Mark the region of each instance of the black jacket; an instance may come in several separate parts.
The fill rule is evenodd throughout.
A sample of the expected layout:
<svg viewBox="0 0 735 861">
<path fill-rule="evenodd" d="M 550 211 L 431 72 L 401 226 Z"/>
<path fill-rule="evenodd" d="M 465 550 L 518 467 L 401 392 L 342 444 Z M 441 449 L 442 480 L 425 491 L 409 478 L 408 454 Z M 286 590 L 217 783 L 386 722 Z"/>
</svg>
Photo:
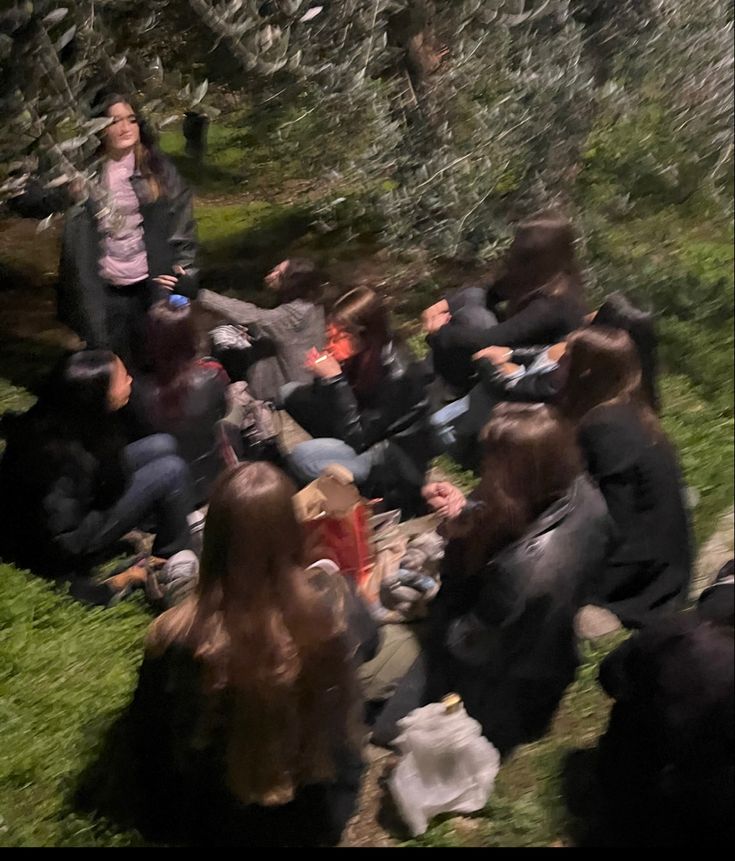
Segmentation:
<svg viewBox="0 0 735 861">
<path fill-rule="evenodd" d="M 101 255 L 101 236 L 97 223 L 97 206 L 90 200 L 74 205 L 63 191 L 45 193 L 37 187 L 33 187 L 13 205 L 21 215 L 42 218 L 56 211 L 66 211 L 57 289 L 58 315 L 60 321 L 66 323 L 92 348 L 105 348 L 109 344 L 103 295 L 103 281 L 99 273 L 99 263 Z M 174 265 L 180 266 L 188 273 L 179 279 L 176 291 L 193 299 L 197 292 L 197 271 L 195 267 L 197 248 L 196 228 L 192 210 L 192 195 L 173 165 L 167 158 L 161 157 L 163 194 L 154 202 L 147 202 L 146 182 L 137 174 L 131 179 L 140 202 L 150 278 L 165 274 L 173 274 Z"/>
<path fill-rule="evenodd" d="M 178 416 L 174 418 L 167 418 L 156 408 L 158 395 L 156 383 L 149 375 L 136 376 L 130 403 L 133 434 L 137 439 L 158 432 L 171 434 L 177 441 L 179 454 L 190 467 L 196 502 L 201 503 L 208 499 L 211 487 L 224 465 L 221 459 L 217 440 L 216 423 L 224 417 L 227 409 L 226 392 L 229 381 L 221 365 L 217 361 L 203 359 L 197 362 L 189 378 L 187 391 Z"/>
<path fill-rule="evenodd" d="M 598 483 L 615 524 L 619 540 L 608 560 L 594 591 L 594 602 L 607 607 L 622 619 L 624 625 L 637 627 L 680 606 L 686 597 L 691 572 L 692 556 L 690 523 L 684 503 L 682 477 L 674 450 L 666 438 L 654 443 L 634 409 L 623 404 L 598 407 L 582 424 L 579 435 L 580 445 L 586 457 L 589 472 Z"/>
<path fill-rule="evenodd" d="M 429 405 L 425 364 L 414 361 L 407 349 L 389 342 L 382 351 L 382 376 L 373 396 L 359 404 L 345 373 L 326 380 L 317 378 L 312 385 L 299 387 L 286 398 L 285 408 L 300 425 L 314 438 L 338 438 L 359 453 L 369 450 L 375 455 L 367 484 L 361 488 L 364 494 L 383 498 L 387 507 L 401 509 L 405 516 L 412 516 L 423 508 L 421 493 L 427 464 L 436 449 L 428 419 Z"/>
<path fill-rule="evenodd" d="M 567 496 L 550 507 L 527 529 L 523 537 L 496 554 L 479 574 L 466 578 L 458 564 L 458 547 L 453 541 L 447 549 L 440 593 L 432 606 L 433 645 L 428 654 L 428 701 L 455 689 L 464 700 L 468 713 L 480 721 L 485 735 L 504 754 L 517 745 L 543 735 L 567 686 L 572 682 L 578 662 L 573 620 L 586 595 L 589 582 L 594 580 L 602 567 L 613 529 L 602 496 L 584 475 L 575 480 Z"/>
<path fill-rule="evenodd" d="M 702 621 L 694 612 L 677 614 L 655 622 L 629 638 L 602 662 L 599 679 L 607 694 L 615 700 L 606 733 L 601 739 L 598 758 L 601 786 L 610 805 L 609 813 L 620 845 L 653 846 L 731 846 L 735 837 L 732 812 L 734 803 L 735 704 L 733 628 Z"/>
<path fill-rule="evenodd" d="M 56 429 L 54 433 L 36 407 L 11 423 L 7 446 L 0 463 L 0 550 L 8 557 L 42 575 L 58 576 L 78 569 L 84 558 L 103 549 L 98 542 L 101 527 L 105 521 L 105 511 L 125 489 L 124 467 L 121 460 L 119 473 L 108 478 L 102 474 L 98 456 L 76 440 L 65 439 Z M 114 447 L 117 443 L 121 459 L 124 435 L 115 422 L 111 422 L 108 443 Z"/>
</svg>

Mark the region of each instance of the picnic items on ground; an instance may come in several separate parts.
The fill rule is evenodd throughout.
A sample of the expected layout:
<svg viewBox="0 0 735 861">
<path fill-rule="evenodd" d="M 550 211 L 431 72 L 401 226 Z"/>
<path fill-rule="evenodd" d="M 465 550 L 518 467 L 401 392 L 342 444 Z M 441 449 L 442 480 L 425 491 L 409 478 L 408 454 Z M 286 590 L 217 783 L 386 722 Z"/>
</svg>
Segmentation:
<svg viewBox="0 0 735 861">
<path fill-rule="evenodd" d="M 414 710 L 398 722 L 402 731 L 395 742 L 403 756 L 389 779 L 389 788 L 399 811 L 414 836 L 424 833 L 432 816 L 445 812 L 471 813 L 484 807 L 492 791 L 500 765 L 500 756 L 497 750 L 482 734 L 480 724 L 466 713 L 458 694 L 448 694 L 443 700 Z"/>
</svg>

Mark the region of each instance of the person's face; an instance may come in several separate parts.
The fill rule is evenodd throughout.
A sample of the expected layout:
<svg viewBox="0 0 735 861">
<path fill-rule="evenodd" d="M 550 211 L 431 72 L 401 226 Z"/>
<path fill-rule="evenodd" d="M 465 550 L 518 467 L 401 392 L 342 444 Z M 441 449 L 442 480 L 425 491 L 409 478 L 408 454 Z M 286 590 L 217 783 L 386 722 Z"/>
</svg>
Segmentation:
<svg viewBox="0 0 735 861">
<path fill-rule="evenodd" d="M 116 103 L 107 109 L 107 116 L 112 118 L 112 123 L 105 129 L 104 138 L 104 143 L 107 154 L 113 157 L 117 157 L 127 154 L 140 140 L 140 131 L 136 116 L 131 106 L 126 103 Z"/>
<path fill-rule="evenodd" d="M 113 368 L 108 393 L 108 405 L 111 412 L 115 412 L 123 408 L 128 402 L 130 398 L 132 386 L 132 379 L 125 366 L 119 358 L 116 358 Z"/>
<path fill-rule="evenodd" d="M 285 260 L 280 263 L 267 274 L 264 280 L 266 288 L 273 291 L 278 292 L 282 289 L 285 276 L 289 267 L 289 261 Z"/>
</svg>

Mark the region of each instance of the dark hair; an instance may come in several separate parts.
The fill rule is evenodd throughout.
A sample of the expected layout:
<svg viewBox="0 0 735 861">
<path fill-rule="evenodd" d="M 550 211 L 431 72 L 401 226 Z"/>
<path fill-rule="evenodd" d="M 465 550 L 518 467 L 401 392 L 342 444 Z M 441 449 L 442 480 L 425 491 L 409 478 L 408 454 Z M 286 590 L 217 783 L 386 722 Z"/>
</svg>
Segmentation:
<svg viewBox="0 0 735 861">
<path fill-rule="evenodd" d="M 282 277 L 281 286 L 279 290 L 279 297 L 282 302 L 287 302 L 299 299 L 316 302 L 320 301 L 324 278 L 314 262 L 306 258 L 287 258 L 288 265 Z"/>
<path fill-rule="evenodd" d="M 174 302 L 172 296 L 155 303 L 148 312 L 146 324 L 146 341 L 147 353 L 158 394 L 154 407 L 161 418 L 174 419 L 180 415 L 188 389 L 197 353 L 197 333 L 193 318 L 192 307 L 189 301 Z"/>
<path fill-rule="evenodd" d="M 497 552 L 520 537 L 535 518 L 567 493 L 572 483 L 583 471 L 582 458 L 577 445 L 575 429 L 555 408 L 543 404 L 501 403 L 493 409 L 490 420 L 482 431 L 483 457 L 480 481 L 471 498 L 485 504 L 469 536 L 465 539 L 464 564 L 466 574 L 476 573 Z"/>
<path fill-rule="evenodd" d="M 344 580 L 336 579 L 333 591 L 320 592 L 304 569 L 305 541 L 292 501 L 296 489 L 282 471 L 263 461 L 235 466 L 220 477 L 212 495 L 205 528 L 201 572 L 196 594 L 158 619 L 147 637 L 147 653 L 155 657 L 172 646 L 187 649 L 202 668 L 205 702 L 224 693 L 232 709 L 225 739 L 227 784 L 243 803 L 282 804 L 290 801 L 301 785 L 335 779 L 335 737 L 357 750 L 360 742 L 360 699 L 346 633 Z M 220 725 L 200 726 L 221 733 Z M 205 714 L 216 712 L 216 706 L 205 709 Z"/>
<path fill-rule="evenodd" d="M 384 299 L 372 289 L 365 287 L 357 287 L 342 296 L 332 308 L 330 319 L 334 324 L 345 329 L 349 333 L 361 339 L 363 347 L 358 354 L 344 364 L 344 371 L 356 395 L 358 402 L 362 404 L 373 396 L 381 381 L 384 371 L 382 361 L 382 349 L 392 340 L 389 313 Z"/>
<path fill-rule="evenodd" d="M 658 388 L 657 338 L 653 314 L 642 310 L 633 305 L 622 293 L 616 292 L 607 297 L 595 316 L 591 325 L 621 329 L 629 334 L 637 349 L 641 367 L 643 393 L 652 409 L 658 412 L 660 408 Z"/>
<path fill-rule="evenodd" d="M 79 443 L 97 459 L 98 465 L 97 497 L 94 504 L 104 508 L 118 497 L 125 485 L 121 452 L 126 442 L 115 414 L 111 412 L 108 400 L 111 381 L 117 358 L 113 352 L 102 350 L 84 350 L 66 357 L 59 362 L 47 380 L 34 411 L 39 421 L 37 428 L 46 441 L 54 439 Z"/>
<path fill-rule="evenodd" d="M 582 423 L 598 407 L 610 404 L 629 404 L 637 413 L 642 423 L 656 442 L 664 436 L 657 417 L 643 392 L 641 366 L 637 350 L 630 336 L 623 330 L 596 326 L 577 330 L 568 337 L 565 358 L 567 365 L 566 381 L 558 396 L 558 403 L 563 412 L 575 422 Z"/>
<path fill-rule="evenodd" d="M 494 289 L 500 296 L 509 300 L 509 314 L 513 314 L 520 310 L 539 294 L 556 297 L 563 296 L 569 297 L 576 301 L 581 309 L 585 308 L 582 279 L 574 248 L 575 236 L 571 223 L 566 219 L 557 215 L 550 214 L 522 222 L 518 226 L 512 243 L 506 256 L 504 273 L 496 283 Z"/>
<path fill-rule="evenodd" d="M 157 139 L 151 127 L 137 106 L 135 100 L 129 96 L 117 93 L 109 93 L 100 98 L 96 103 L 93 109 L 94 116 L 106 116 L 110 108 L 116 104 L 127 104 L 131 106 L 138 122 L 140 137 L 140 142 L 135 149 L 135 161 L 136 167 L 145 181 L 148 190 L 149 202 L 154 202 L 161 196 L 165 196 L 167 190 L 165 186 L 163 158 L 157 146 Z M 104 150 L 104 140 L 100 149 Z"/>
</svg>

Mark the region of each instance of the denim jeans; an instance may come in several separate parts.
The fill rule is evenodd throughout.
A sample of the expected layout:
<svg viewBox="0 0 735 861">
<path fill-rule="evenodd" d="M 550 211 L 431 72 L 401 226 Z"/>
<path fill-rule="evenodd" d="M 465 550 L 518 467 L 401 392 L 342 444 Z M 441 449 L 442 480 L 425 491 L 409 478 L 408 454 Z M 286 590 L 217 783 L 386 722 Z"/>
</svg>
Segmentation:
<svg viewBox="0 0 735 861">
<path fill-rule="evenodd" d="M 125 492 L 105 514 L 105 520 L 87 550 L 93 554 L 111 545 L 131 529 L 152 523 L 155 539 L 153 547 L 154 555 L 168 557 L 181 550 L 191 548 L 191 536 L 186 516 L 194 509 L 191 481 L 188 466 L 178 455 L 175 438 L 167 434 L 154 434 L 126 446 L 124 450 L 125 465 L 130 478 Z"/>
<path fill-rule="evenodd" d="M 360 454 L 341 440 L 333 438 L 322 438 L 311 440 L 298 444 L 287 457 L 286 461 L 290 472 L 302 487 L 319 477 L 322 469 L 331 464 L 338 464 L 350 470 L 358 487 L 366 483 L 373 467 L 381 459 L 383 446 L 379 443 Z"/>
</svg>

